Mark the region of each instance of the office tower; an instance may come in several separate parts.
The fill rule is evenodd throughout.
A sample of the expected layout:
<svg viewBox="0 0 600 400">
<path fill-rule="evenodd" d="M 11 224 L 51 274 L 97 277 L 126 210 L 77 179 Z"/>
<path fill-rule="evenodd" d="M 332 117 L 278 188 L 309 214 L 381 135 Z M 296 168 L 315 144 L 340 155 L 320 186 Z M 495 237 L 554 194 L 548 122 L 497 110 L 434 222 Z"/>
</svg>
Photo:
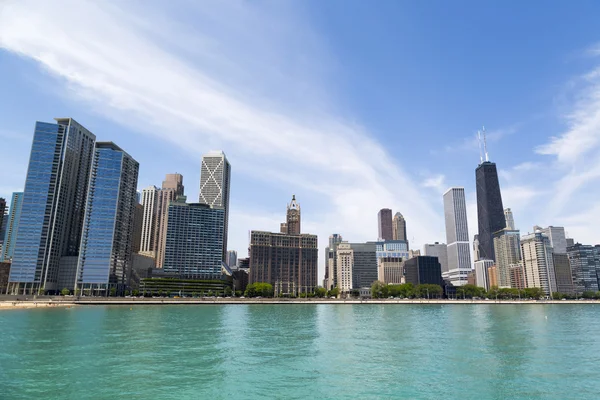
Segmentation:
<svg viewBox="0 0 600 400">
<path fill-rule="evenodd" d="M 476 286 L 485 288 L 486 290 L 490 290 L 489 281 L 489 277 L 488 272 L 490 267 L 494 266 L 494 260 L 479 260 L 474 263 L 475 270 Z"/>
<path fill-rule="evenodd" d="M 486 151 L 486 161 L 482 161 L 476 169 L 476 186 L 477 198 L 479 251 L 481 259 L 494 259 L 495 255 L 493 244 L 493 234 L 507 227 L 503 206 L 497 171 L 496 164 L 488 161 Z"/>
<path fill-rule="evenodd" d="M 511 264 L 509 268 L 510 280 L 511 288 L 520 289 L 525 289 L 525 280 L 523 268 L 522 264 Z"/>
<path fill-rule="evenodd" d="M 575 243 L 574 239 L 570 238 L 565 238 L 566 242 L 567 248 L 575 245 Z"/>
<path fill-rule="evenodd" d="M 401 213 L 397 212 L 394 216 L 392 223 L 393 230 L 392 235 L 393 240 L 399 240 L 408 241 L 407 234 L 406 225 L 406 221 Z"/>
<path fill-rule="evenodd" d="M 6 201 L 4 198 L 0 197 L 0 253 L 2 250 L 2 246 L 4 239 L 6 227 L 6 223 L 8 218 L 6 211 Z"/>
<path fill-rule="evenodd" d="M 248 271 L 250 267 L 250 259 L 248 258 L 242 258 L 238 259 L 238 268 L 244 270 Z"/>
<path fill-rule="evenodd" d="M 539 230 L 550 239 L 550 245 L 554 248 L 554 253 L 567 254 L 567 243 L 565 231 L 564 227 L 557 227 L 551 226 L 544 228 L 538 226 L 534 226 L 534 231 Z"/>
<path fill-rule="evenodd" d="M 402 284 L 403 282 L 404 259 L 400 257 L 384 257 L 378 259 L 378 278 L 377 280 L 386 284 Z"/>
<path fill-rule="evenodd" d="M 233 250 L 229 250 L 227 253 L 226 263 L 229 267 L 234 269 L 237 268 L 237 251 Z"/>
<path fill-rule="evenodd" d="M 222 260 L 226 258 L 228 231 L 229 202 L 230 194 L 231 168 L 225 154 L 221 151 L 207 153 L 202 157 L 200 190 L 199 201 L 201 203 L 207 204 L 212 207 L 223 207 L 225 215 L 225 221 L 223 238 Z"/>
<path fill-rule="evenodd" d="M 30 159 L 27 174 L 10 275 L 11 292 L 30 293 L 40 291 L 56 291 L 61 289 L 57 287 L 59 271 L 59 261 L 62 256 L 78 256 L 92 159 L 94 152 L 95 135 L 70 118 L 56 118 L 56 124 L 36 122 Z"/>
<path fill-rule="evenodd" d="M 504 212 L 506 223 L 506 229 L 511 230 L 516 230 L 514 220 L 513 214 L 510 208 L 508 208 L 504 210 Z"/>
<path fill-rule="evenodd" d="M 405 283 L 411 283 L 415 286 L 421 284 L 434 284 L 443 286 L 444 284 L 441 273 L 441 266 L 437 258 L 438 257 L 426 256 L 418 256 L 404 262 L 404 267 Z"/>
<path fill-rule="evenodd" d="M 5 261 L 12 261 L 14 250 L 21 212 L 23 200 L 23 192 L 13 192 L 10 205 L 10 211 L 7 218 L 6 230 L 1 254 L 0 255 L 0 262 Z"/>
<path fill-rule="evenodd" d="M 488 288 L 496 287 L 497 289 L 498 285 L 498 270 L 496 265 L 493 265 L 488 267 Z"/>
<path fill-rule="evenodd" d="M 567 252 L 572 272 L 572 282 L 575 291 L 580 294 L 586 291 L 591 291 L 595 292 L 599 290 L 598 275 L 600 272 L 600 264 L 598 247 L 578 243 L 568 248 Z"/>
<path fill-rule="evenodd" d="M 165 179 L 162 184 L 162 187 L 157 196 L 157 205 L 156 224 L 155 231 L 157 236 L 156 243 L 156 265 L 158 268 L 162 268 L 164 261 L 165 248 L 167 225 L 167 213 L 170 202 L 175 201 L 178 196 L 184 196 L 183 175 L 175 173 L 177 174 L 167 174 Z"/>
<path fill-rule="evenodd" d="M 250 260 L 250 270 L 249 283 L 263 282 L 273 284 L 275 295 L 283 294 L 296 295 L 302 293 L 312 293 L 317 286 L 318 274 L 318 243 L 316 235 L 275 233 L 260 231 L 251 231 L 249 256 Z"/>
<path fill-rule="evenodd" d="M 392 217 L 392 210 L 385 208 L 379 211 L 378 216 L 378 228 L 379 240 L 393 240 Z"/>
<path fill-rule="evenodd" d="M 438 257 L 442 270 L 442 276 L 446 275 L 447 276 L 449 272 L 448 263 L 448 254 L 447 245 L 444 243 L 435 242 L 434 244 L 425 244 L 423 248 L 422 254 L 426 256 L 431 256 Z"/>
<path fill-rule="evenodd" d="M 553 249 L 547 236 L 538 230 L 532 234 L 524 235 L 521 239 L 522 264 L 524 270 L 525 282 L 526 288 L 541 288 L 547 296 L 556 291 L 556 284 L 553 260 Z"/>
<path fill-rule="evenodd" d="M 353 251 L 351 246 L 345 242 L 341 242 L 337 247 L 337 275 L 338 287 L 341 293 L 348 293 L 352 288 L 353 290 L 352 279 L 353 272 L 352 270 L 354 262 L 353 255 Z"/>
<path fill-rule="evenodd" d="M 370 287 L 373 282 L 377 281 L 378 277 L 378 263 L 376 255 L 376 250 L 380 243 L 370 242 L 364 243 L 348 243 L 353 251 L 352 285 L 354 289 Z"/>
<path fill-rule="evenodd" d="M 502 230 L 494 233 L 493 237 L 496 265 L 498 269 L 498 283 L 500 288 L 511 288 L 510 277 L 510 265 L 519 264 L 521 259 L 520 240 L 520 232 L 517 230 L 509 230 L 507 227 Z"/>
<path fill-rule="evenodd" d="M 568 256 L 568 254 L 553 253 L 553 261 L 555 273 L 557 290 L 559 293 L 566 294 L 574 294 L 574 289 L 572 276 L 572 272 Z"/>
<path fill-rule="evenodd" d="M 212 206 L 202 203 L 185 203 L 185 196 L 179 196 L 175 201 L 170 203 L 168 210 L 167 225 L 167 235 L 165 245 L 165 256 L 163 265 L 164 273 L 176 275 L 181 278 L 200 279 L 217 279 L 221 276 L 222 261 L 224 260 L 222 251 L 224 238 L 225 224 L 225 209 L 220 206 Z"/>
<path fill-rule="evenodd" d="M 444 275 L 444 279 L 448 280 L 455 286 L 461 286 L 467 283 L 467 275 L 472 270 L 470 255 L 470 247 L 468 231 L 467 214 L 464 188 L 460 187 L 452 187 L 445 192 L 443 196 L 444 202 L 444 210 L 447 242 L 448 272 Z"/>
<path fill-rule="evenodd" d="M 113 287 L 117 293 L 122 293 L 129 284 L 131 273 L 132 245 L 139 165 L 128 153 L 112 142 L 96 142 L 86 206 L 79 258 L 77 262 L 76 287 L 84 293 L 88 290 L 97 294 L 108 294 Z"/>
<path fill-rule="evenodd" d="M 137 203 L 137 199 L 134 210 L 134 223 L 132 239 L 132 251 L 135 253 L 139 253 L 140 249 L 142 234 L 142 230 L 144 214 L 144 208 L 142 204 Z"/>
<path fill-rule="evenodd" d="M 156 238 L 157 236 L 156 229 L 158 198 L 159 189 L 155 186 L 152 185 L 142 190 L 142 197 L 143 215 L 141 240 L 139 253 L 143 255 L 155 258 L 156 256 Z"/>
<path fill-rule="evenodd" d="M 336 251 L 337 245 L 343 240 L 341 234 L 332 234 L 329 238 L 329 244 L 325 251 L 325 274 L 323 286 L 329 290 L 337 286 L 337 266 Z"/>
<path fill-rule="evenodd" d="M 287 205 L 286 220 L 285 227 L 287 231 L 287 234 L 298 235 L 301 233 L 301 213 L 300 206 L 297 202 L 293 194 L 292 201 Z"/>
</svg>

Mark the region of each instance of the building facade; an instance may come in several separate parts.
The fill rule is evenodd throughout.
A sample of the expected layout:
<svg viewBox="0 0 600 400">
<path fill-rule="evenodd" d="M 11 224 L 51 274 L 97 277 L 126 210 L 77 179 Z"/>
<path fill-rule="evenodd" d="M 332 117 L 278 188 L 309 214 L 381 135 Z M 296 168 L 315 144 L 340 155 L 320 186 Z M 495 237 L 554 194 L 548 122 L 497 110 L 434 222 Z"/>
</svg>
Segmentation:
<svg viewBox="0 0 600 400">
<path fill-rule="evenodd" d="M 134 224 L 132 240 L 132 251 L 135 253 L 139 253 L 140 249 L 142 234 L 142 227 L 144 215 L 144 206 L 136 201 L 134 212 Z M 138 192 L 138 196 L 135 198 L 141 197 Z"/>
<path fill-rule="evenodd" d="M 437 258 L 438 257 L 426 256 L 418 256 L 404 262 L 404 274 L 406 283 L 411 283 L 415 286 L 421 284 L 435 284 L 443 287 L 444 283 L 441 273 L 441 266 Z"/>
<path fill-rule="evenodd" d="M 497 288 L 499 284 L 498 271 L 497 267 L 494 263 L 494 265 L 488 267 L 488 288 L 496 287 Z M 492 261 L 490 260 L 485 260 L 488 261 Z"/>
<path fill-rule="evenodd" d="M 168 210 L 167 223 L 167 235 L 165 245 L 165 256 L 163 267 L 165 273 L 187 279 L 219 279 L 221 275 L 222 261 L 224 261 L 222 250 L 223 246 L 225 225 L 225 211 L 223 207 L 211 206 L 201 203 L 185 203 L 185 196 L 181 196 L 175 201 L 170 203 Z"/>
<path fill-rule="evenodd" d="M 377 280 L 386 284 L 400 284 L 404 283 L 404 263 L 405 259 L 398 257 L 384 257 L 378 259 L 378 278 Z"/>
<path fill-rule="evenodd" d="M 286 218 L 286 222 L 282 226 L 282 233 L 285 233 L 295 235 L 299 235 L 301 232 L 301 213 L 300 206 L 297 202 L 294 194 L 292 200 L 287 206 Z"/>
<path fill-rule="evenodd" d="M 387 208 L 383 208 L 378 213 L 378 232 L 379 240 L 393 240 L 392 215 L 392 210 Z"/>
<path fill-rule="evenodd" d="M 572 281 L 574 289 L 578 294 L 588 291 L 599 291 L 598 275 L 600 274 L 600 262 L 599 257 L 600 251 L 598 247 L 576 243 L 575 245 L 568 248 L 567 253 L 572 273 Z"/>
<path fill-rule="evenodd" d="M 222 260 L 225 260 L 227 249 L 228 225 L 231 175 L 231 167 L 225 155 L 222 151 L 205 153 L 202 158 L 200 184 L 199 202 L 214 207 L 223 207 L 225 220 L 223 238 Z"/>
<path fill-rule="evenodd" d="M 35 129 L 25 186 L 9 281 L 12 293 L 30 293 L 42 291 L 57 292 L 58 288 L 59 265 L 61 256 L 78 256 L 92 159 L 94 153 L 95 135 L 71 118 L 57 118 L 55 123 L 36 122 Z"/>
<path fill-rule="evenodd" d="M 325 275 L 323 285 L 324 288 L 330 290 L 337 286 L 337 263 L 336 252 L 337 244 L 341 243 L 343 239 L 340 234 L 332 234 L 329 238 L 328 246 L 325 250 Z"/>
<path fill-rule="evenodd" d="M 557 290 L 559 293 L 566 294 L 574 294 L 575 292 L 573 284 L 573 280 L 571 268 L 568 255 L 569 254 L 553 253 L 553 261 L 555 273 Z"/>
<path fill-rule="evenodd" d="M 525 287 L 525 280 L 523 268 L 522 264 L 511 264 L 509 268 L 511 288 L 524 289 Z"/>
<path fill-rule="evenodd" d="M 235 269 L 237 268 L 237 251 L 233 250 L 229 250 L 227 253 L 226 263 L 230 268 Z"/>
<path fill-rule="evenodd" d="M 504 210 L 504 211 L 506 223 L 506 229 L 511 230 L 516 230 L 515 226 L 514 217 L 511 209 L 509 208 L 508 208 Z"/>
<path fill-rule="evenodd" d="M 183 176 L 180 174 L 174 173 L 176 174 L 167 174 L 164 181 L 162 183 L 162 187 L 157 194 L 156 219 L 156 225 L 154 230 L 157 236 L 156 241 L 156 267 L 162 268 L 164 261 L 167 227 L 167 216 L 169 204 L 177 199 L 178 196 L 184 196 Z"/>
<path fill-rule="evenodd" d="M 448 270 L 443 279 L 449 280 L 454 286 L 461 286 L 467 284 L 467 277 L 472 269 L 471 263 L 466 204 L 464 188 L 460 187 L 454 187 L 447 190 L 443 196 L 447 246 L 447 260 Z"/>
<path fill-rule="evenodd" d="M 354 255 L 352 248 L 348 243 L 342 242 L 337 247 L 337 274 L 338 288 L 340 289 L 340 293 L 349 293 L 353 288 L 352 279 L 353 275 Z"/>
<path fill-rule="evenodd" d="M 157 212 L 159 189 L 155 186 L 152 185 L 142 190 L 142 197 L 143 215 L 141 237 L 140 248 L 139 250 L 140 254 L 154 258 L 156 257 L 156 241 L 157 235 L 156 230 L 158 213 Z"/>
<path fill-rule="evenodd" d="M 500 288 L 511 288 L 510 265 L 519 264 L 521 260 L 520 233 L 518 230 L 510 230 L 507 228 L 494 233 L 493 238 L 496 264 L 498 268 L 498 283 Z"/>
<path fill-rule="evenodd" d="M 362 287 L 370 287 L 372 283 L 378 279 L 378 267 L 377 249 L 380 244 L 373 242 L 367 242 L 365 243 L 349 243 L 353 251 L 353 265 L 352 284 L 354 289 L 358 289 Z M 387 244 L 393 246 L 392 242 Z"/>
<path fill-rule="evenodd" d="M 557 227 L 551 226 L 544 228 L 538 226 L 533 227 L 534 231 L 539 230 L 549 238 L 550 244 L 553 248 L 554 253 L 567 254 L 567 243 L 565 231 L 564 227 Z"/>
<path fill-rule="evenodd" d="M 131 156 L 112 142 L 97 142 L 93 159 L 79 256 L 77 264 L 76 287 L 84 292 L 88 290 L 97 294 L 108 294 L 112 288 L 118 293 L 123 293 L 128 286 L 131 275 L 135 210 L 137 202 L 137 188 L 139 165 Z"/>
<path fill-rule="evenodd" d="M 408 241 L 406 225 L 406 221 L 401 213 L 397 212 L 393 217 L 392 226 L 392 239 L 397 240 Z"/>
<path fill-rule="evenodd" d="M 496 164 L 488 161 L 484 161 L 477 167 L 476 172 L 477 209 L 478 213 L 478 229 L 479 251 L 481 259 L 495 259 L 495 254 L 493 246 L 493 234 L 496 232 L 506 228 L 506 222 L 497 172 Z"/>
<path fill-rule="evenodd" d="M 546 295 L 550 295 L 557 290 L 556 283 L 553 260 L 553 249 L 547 236 L 538 230 L 532 234 L 524 235 L 521 239 L 522 262 L 525 280 L 525 284 L 527 288 L 541 288 Z"/>
<path fill-rule="evenodd" d="M 485 288 L 486 290 L 490 290 L 489 268 L 493 266 L 494 264 L 493 260 L 479 260 L 474 262 L 475 272 L 475 276 L 476 286 Z"/>
<path fill-rule="evenodd" d="M 16 238 L 17 235 L 23 200 L 23 192 L 13 192 L 10 205 L 10 211 L 7 218 L 6 226 L 2 250 L 0 254 L 0 262 L 7 261 L 12 261 Z"/>
</svg>

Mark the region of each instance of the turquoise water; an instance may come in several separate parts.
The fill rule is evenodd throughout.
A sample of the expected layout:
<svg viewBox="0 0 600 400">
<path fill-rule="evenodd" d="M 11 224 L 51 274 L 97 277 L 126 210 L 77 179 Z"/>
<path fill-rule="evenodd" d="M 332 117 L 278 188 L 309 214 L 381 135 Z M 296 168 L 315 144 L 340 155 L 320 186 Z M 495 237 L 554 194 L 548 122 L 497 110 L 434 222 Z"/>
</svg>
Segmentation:
<svg viewBox="0 0 600 400">
<path fill-rule="evenodd" d="M 188 306 L 84 307 L 65 309 L 8 310 L 0 313 L 0 399 L 249 399 L 270 398 L 293 399 L 419 398 L 474 399 L 565 399 L 570 398 L 591 399 L 600 396 L 600 305 L 212 305 Z"/>
</svg>

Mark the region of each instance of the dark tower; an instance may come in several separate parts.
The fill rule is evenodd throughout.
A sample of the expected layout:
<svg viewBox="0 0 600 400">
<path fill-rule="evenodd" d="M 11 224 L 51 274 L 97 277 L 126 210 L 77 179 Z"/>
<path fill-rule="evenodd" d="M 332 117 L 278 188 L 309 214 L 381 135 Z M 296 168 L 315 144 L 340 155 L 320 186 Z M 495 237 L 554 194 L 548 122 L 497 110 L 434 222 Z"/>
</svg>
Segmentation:
<svg viewBox="0 0 600 400">
<path fill-rule="evenodd" d="M 380 240 L 393 240 L 392 217 L 392 210 L 385 208 L 379 211 L 378 216 L 378 232 Z"/>
<path fill-rule="evenodd" d="M 497 172 L 496 164 L 489 161 L 485 141 L 485 130 L 484 132 L 485 162 L 481 156 L 481 163 L 476 169 L 476 190 L 477 194 L 478 228 L 479 252 L 480 259 L 486 259 L 495 260 L 495 256 L 493 244 L 493 234 L 505 228 L 506 222 Z"/>
</svg>

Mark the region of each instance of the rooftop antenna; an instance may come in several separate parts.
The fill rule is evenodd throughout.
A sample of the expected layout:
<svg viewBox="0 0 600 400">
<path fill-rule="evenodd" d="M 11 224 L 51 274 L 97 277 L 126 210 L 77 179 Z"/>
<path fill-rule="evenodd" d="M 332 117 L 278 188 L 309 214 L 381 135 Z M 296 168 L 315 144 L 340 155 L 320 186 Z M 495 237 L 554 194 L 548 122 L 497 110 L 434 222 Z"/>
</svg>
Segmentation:
<svg viewBox="0 0 600 400">
<path fill-rule="evenodd" d="M 483 163 L 482 145 L 481 140 L 481 131 L 478 130 L 477 133 L 478 142 L 479 146 L 480 160 L 480 164 Z"/>
<path fill-rule="evenodd" d="M 483 133 L 484 147 L 485 157 L 485 161 L 488 162 L 489 160 L 489 158 L 487 148 L 487 142 L 486 137 L 485 128 L 484 126 L 482 127 Z"/>
</svg>

